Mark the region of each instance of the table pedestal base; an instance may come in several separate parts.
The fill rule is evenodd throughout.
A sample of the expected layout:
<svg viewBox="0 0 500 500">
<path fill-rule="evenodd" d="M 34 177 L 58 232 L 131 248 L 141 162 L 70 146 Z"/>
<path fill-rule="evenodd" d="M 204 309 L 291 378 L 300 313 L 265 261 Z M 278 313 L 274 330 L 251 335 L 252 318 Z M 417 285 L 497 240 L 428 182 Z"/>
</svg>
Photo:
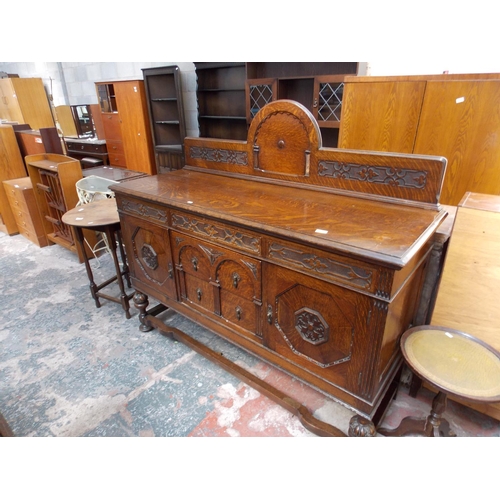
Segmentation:
<svg viewBox="0 0 500 500">
<path fill-rule="evenodd" d="M 434 398 L 430 415 L 426 418 L 407 417 L 403 419 L 397 428 L 393 429 L 381 428 L 377 429 L 378 433 L 384 436 L 393 437 L 412 436 L 435 437 L 456 437 L 456 435 L 450 428 L 449 421 L 440 417 L 446 408 L 447 397 L 445 393 L 439 392 Z"/>
</svg>

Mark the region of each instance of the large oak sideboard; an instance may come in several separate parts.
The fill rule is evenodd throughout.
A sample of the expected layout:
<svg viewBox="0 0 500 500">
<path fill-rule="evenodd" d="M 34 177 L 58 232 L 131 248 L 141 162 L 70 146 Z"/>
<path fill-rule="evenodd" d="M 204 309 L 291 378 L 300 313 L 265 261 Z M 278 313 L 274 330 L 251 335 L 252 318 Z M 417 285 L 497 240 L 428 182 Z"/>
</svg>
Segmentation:
<svg viewBox="0 0 500 500">
<path fill-rule="evenodd" d="M 381 417 L 391 385 L 402 364 L 398 342 L 402 333 L 413 324 L 436 229 L 447 215 L 438 202 L 447 160 L 441 157 L 356 151 L 323 148 L 318 124 L 307 109 L 294 101 L 280 100 L 264 106 L 251 123 L 246 141 L 199 138 L 185 139 L 186 166 L 180 170 L 132 180 L 113 186 L 118 206 L 140 320 L 140 329 L 163 328 L 156 314 L 166 306 L 204 326 L 325 393 L 376 424 Z M 150 308 L 149 296 L 162 305 Z"/>
</svg>

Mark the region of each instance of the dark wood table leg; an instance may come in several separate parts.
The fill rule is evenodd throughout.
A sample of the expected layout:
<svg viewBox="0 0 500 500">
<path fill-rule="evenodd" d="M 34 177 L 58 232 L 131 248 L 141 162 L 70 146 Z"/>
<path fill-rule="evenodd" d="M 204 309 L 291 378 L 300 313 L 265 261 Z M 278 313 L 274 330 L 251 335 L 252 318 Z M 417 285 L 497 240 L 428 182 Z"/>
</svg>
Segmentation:
<svg viewBox="0 0 500 500">
<path fill-rule="evenodd" d="M 127 320 L 131 318 L 129 300 L 129 298 L 125 291 L 120 266 L 116 251 L 117 242 L 115 236 L 115 227 L 109 225 L 104 228 L 106 236 L 107 236 L 113 261 L 115 266 L 117 283 L 118 283 L 120 291 L 120 301 L 125 312 Z"/>
<path fill-rule="evenodd" d="M 95 282 L 92 270 L 85 249 L 85 245 L 83 231 L 80 227 L 74 225 L 74 229 L 77 243 L 80 246 L 87 274 L 89 281 L 89 285 L 92 296 L 95 302 L 97 308 L 100 308 L 101 306 L 98 295 L 98 288 Z"/>
<path fill-rule="evenodd" d="M 130 279 L 129 269 L 126 255 L 124 249 L 121 232 L 119 228 L 116 232 L 116 238 L 118 245 L 120 253 L 122 264 L 122 273 L 127 283 L 128 288 L 132 287 Z"/>
</svg>

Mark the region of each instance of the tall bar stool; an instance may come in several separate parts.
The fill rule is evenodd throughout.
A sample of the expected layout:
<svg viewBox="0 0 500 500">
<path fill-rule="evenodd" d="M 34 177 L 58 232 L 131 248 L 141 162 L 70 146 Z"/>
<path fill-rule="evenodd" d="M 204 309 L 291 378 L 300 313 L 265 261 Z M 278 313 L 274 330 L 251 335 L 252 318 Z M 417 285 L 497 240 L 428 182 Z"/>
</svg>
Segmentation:
<svg viewBox="0 0 500 500">
<path fill-rule="evenodd" d="M 122 241 L 119 217 L 115 198 L 107 198 L 78 206 L 65 213 L 62 218 L 63 222 L 73 227 L 75 231 L 76 240 L 82 249 L 86 269 L 90 284 L 91 293 L 97 308 L 101 307 L 99 298 L 104 298 L 122 305 L 127 319 L 131 318 L 129 301 L 135 293 L 126 294 L 123 278 L 125 278 L 128 288 L 131 288 L 128 267 Z M 116 274 L 99 285 L 95 283 L 93 273 L 84 246 L 84 240 L 83 229 L 92 229 L 104 233 L 109 243 L 109 250 L 114 262 Z M 101 291 L 101 290 L 117 280 L 120 291 L 120 297 L 112 296 Z M 117 254 L 117 245 L 119 250 L 122 263 L 121 269 Z"/>
</svg>

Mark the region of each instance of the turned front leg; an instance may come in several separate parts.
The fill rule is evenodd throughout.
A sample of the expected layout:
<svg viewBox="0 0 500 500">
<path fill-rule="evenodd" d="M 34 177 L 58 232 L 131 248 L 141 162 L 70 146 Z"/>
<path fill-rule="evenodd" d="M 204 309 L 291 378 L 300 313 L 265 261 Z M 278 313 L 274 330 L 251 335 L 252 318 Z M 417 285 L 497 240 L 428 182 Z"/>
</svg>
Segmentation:
<svg viewBox="0 0 500 500">
<path fill-rule="evenodd" d="M 148 296 L 140 292 L 136 292 L 134 295 L 133 300 L 135 306 L 139 311 L 140 331 L 145 332 L 150 331 L 154 328 L 148 324 L 146 319 L 147 315 L 147 308 L 149 304 Z"/>
</svg>

